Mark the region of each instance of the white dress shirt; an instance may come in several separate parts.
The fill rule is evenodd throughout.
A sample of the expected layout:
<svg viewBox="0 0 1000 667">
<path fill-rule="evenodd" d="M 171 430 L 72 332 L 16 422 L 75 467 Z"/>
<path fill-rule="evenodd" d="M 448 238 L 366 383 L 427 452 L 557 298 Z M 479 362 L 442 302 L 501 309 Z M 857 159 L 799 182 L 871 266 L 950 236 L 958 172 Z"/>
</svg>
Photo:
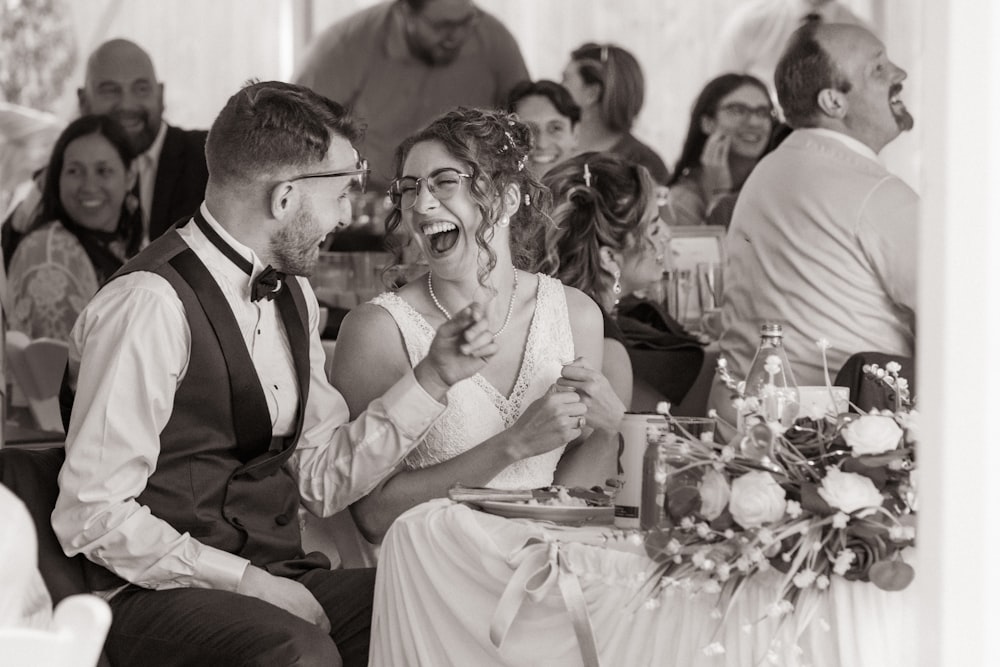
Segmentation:
<svg viewBox="0 0 1000 667">
<path fill-rule="evenodd" d="M 143 226 L 143 238 L 142 243 L 143 247 L 149 243 L 149 228 L 158 166 L 168 127 L 166 122 L 161 122 L 157 135 L 148 149 L 135 158 L 135 163 L 137 170 Z"/>
<path fill-rule="evenodd" d="M 249 561 L 204 544 L 164 522 L 135 500 L 155 470 L 160 450 L 159 434 L 170 419 L 175 394 L 189 363 L 190 332 L 181 301 L 165 278 L 150 272 L 135 272 L 114 280 L 100 291 L 82 312 L 69 338 L 69 370 L 76 387 L 76 400 L 66 439 L 66 462 L 59 476 L 60 494 L 51 519 L 67 555 L 83 554 L 129 581 L 148 588 L 201 587 L 235 591 Z M 349 410 L 341 394 L 329 384 L 323 367 L 324 355 L 318 331 L 318 302 L 306 279 L 297 278 L 305 296 L 309 322 L 310 384 L 301 437 L 287 465 L 297 478 L 304 506 L 317 515 L 328 517 L 364 495 L 395 468 L 445 409 L 421 388 L 411 371 L 349 425 Z M 293 433 L 298 395 L 290 348 L 274 301 L 249 301 L 251 278 L 224 256 L 193 223 L 178 232 L 211 272 L 234 313 L 265 392 L 274 437 Z M 203 203 L 200 211 L 223 239 L 252 262 L 254 276 L 264 268 L 252 250 L 237 242 L 215 221 Z"/>
<path fill-rule="evenodd" d="M 859 140 L 846 134 L 832 129 L 815 127 L 803 128 L 797 130 L 803 133 L 826 137 L 836 140 L 851 150 L 859 154 L 880 164 L 882 163 L 877 154 L 873 149 Z"/>
</svg>

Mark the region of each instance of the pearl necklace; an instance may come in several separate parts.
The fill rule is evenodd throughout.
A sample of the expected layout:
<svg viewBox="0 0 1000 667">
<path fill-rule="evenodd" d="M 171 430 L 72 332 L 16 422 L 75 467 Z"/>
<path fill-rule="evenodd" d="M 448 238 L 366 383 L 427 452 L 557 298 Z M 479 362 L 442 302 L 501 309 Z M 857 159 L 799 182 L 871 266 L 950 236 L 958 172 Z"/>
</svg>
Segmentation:
<svg viewBox="0 0 1000 667">
<path fill-rule="evenodd" d="M 518 284 L 517 270 L 515 268 L 514 272 L 513 287 L 507 312 L 505 318 L 501 327 L 494 333 L 494 337 L 501 335 L 508 325 L 510 321 L 514 307 Z M 448 310 L 440 303 L 433 289 L 431 273 L 427 273 L 427 285 L 429 294 L 434 304 L 438 309 L 449 321 L 452 317 Z"/>
</svg>

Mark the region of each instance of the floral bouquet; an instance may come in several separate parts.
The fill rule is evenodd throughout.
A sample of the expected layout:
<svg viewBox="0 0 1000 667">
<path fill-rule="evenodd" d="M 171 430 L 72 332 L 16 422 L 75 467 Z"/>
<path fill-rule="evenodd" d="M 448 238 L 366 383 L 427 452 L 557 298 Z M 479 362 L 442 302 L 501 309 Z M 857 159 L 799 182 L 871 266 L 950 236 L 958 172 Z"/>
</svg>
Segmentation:
<svg viewBox="0 0 1000 667">
<path fill-rule="evenodd" d="M 806 594 L 827 590 L 833 577 L 869 582 L 884 590 L 895 591 L 908 587 L 914 576 L 913 568 L 903 560 L 902 551 L 915 543 L 916 496 L 914 439 L 916 414 L 908 409 L 909 399 L 896 367 L 888 363 L 886 369 L 868 368 L 866 372 L 892 389 L 900 409 L 799 419 L 788 427 L 753 417 L 753 402 L 738 395 L 744 409 L 750 408 L 742 433 L 727 444 L 715 443 L 710 434 L 697 439 L 678 426 L 649 434 L 660 445 L 656 482 L 663 495 L 661 527 L 646 534 L 646 550 L 658 565 L 647 585 L 651 601 L 671 587 L 720 596 L 720 609 L 725 609 L 753 574 L 773 569 L 781 573 L 780 591 L 767 614 L 780 617 L 793 609 Z M 735 390 L 739 390 L 722 368 L 722 377 Z"/>
</svg>

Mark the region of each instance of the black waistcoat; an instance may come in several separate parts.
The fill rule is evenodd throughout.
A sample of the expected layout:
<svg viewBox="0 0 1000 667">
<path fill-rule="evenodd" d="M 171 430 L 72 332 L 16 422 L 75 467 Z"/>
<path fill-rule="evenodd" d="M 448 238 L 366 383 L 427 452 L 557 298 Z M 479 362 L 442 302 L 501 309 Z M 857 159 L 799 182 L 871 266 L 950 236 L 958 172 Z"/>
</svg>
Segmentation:
<svg viewBox="0 0 1000 667">
<path fill-rule="evenodd" d="M 172 229 L 125 265 L 111 280 L 134 271 L 151 271 L 168 280 L 182 302 L 191 332 L 191 349 L 187 371 L 176 392 L 171 417 L 160 435 L 160 453 L 155 469 L 136 501 L 148 507 L 152 514 L 203 543 L 242 557 L 278 576 L 292 576 L 315 567 L 330 568 L 329 560 L 320 553 L 303 554 L 298 520 L 299 496 L 294 477 L 282 466 L 294 451 L 302 426 L 303 407 L 308 396 L 309 376 L 308 314 L 298 281 L 289 278 L 276 303 L 291 346 L 299 390 L 299 403 L 295 434 L 287 438 L 273 439 L 266 398 L 232 310 L 208 270 L 176 232 Z M 91 590 L 104 590 L 124 582 L 108 570 L 94 565 L 88 574 Z M 72 395 L 63 391 L 64 414 Z M 79 440 L 74 446 L 89 446 Z"/>
</svg>

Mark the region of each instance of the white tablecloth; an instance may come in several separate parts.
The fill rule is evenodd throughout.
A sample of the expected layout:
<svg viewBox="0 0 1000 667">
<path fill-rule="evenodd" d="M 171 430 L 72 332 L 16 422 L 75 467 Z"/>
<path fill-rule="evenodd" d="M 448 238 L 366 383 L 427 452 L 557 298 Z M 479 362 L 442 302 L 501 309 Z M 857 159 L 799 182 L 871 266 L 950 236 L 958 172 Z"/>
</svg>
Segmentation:
<svg viewBox="0 0 1000 667">
<path fill-rule="evenodd" d="M 748 667 L 755 664 L 795 667 L 901 667 L 916 663 L 916 610 L 914 585 L 899 593 L 886 593 L 869 584 L 848 582 L 836 576 L 829 591 L 812 605 L 803 605 L 782 623 L 765 615 L 777 595 L 776 577 L 763 575 L 745 588 L 721 625 L 715 596 L 693 595 L 675 588 L 656 609 L 644 604 L 637 587 L 654 564 L 620 532 L 605 528 L 562 528 L 543 523 L 499 518 L 443 499 L 416 507 L 396 520 L 383 543 L 376 584 L 370 665 L 377 667 L 514 665 L 581 666 L 581 652 L 559 584 L 549 585 L 536 600 L 525 598 L 499 650 L 490 639 L 490 630 L 499 602 L 515 572 L 512 561 L 545 559 L 548 553 L 566 565 L 560 576 L 574 576 L 580 584 L 602 667 L 652 665 Z M 717 641 L 726 652 L 710 655 L 703 649 Z"/>
</svg>

